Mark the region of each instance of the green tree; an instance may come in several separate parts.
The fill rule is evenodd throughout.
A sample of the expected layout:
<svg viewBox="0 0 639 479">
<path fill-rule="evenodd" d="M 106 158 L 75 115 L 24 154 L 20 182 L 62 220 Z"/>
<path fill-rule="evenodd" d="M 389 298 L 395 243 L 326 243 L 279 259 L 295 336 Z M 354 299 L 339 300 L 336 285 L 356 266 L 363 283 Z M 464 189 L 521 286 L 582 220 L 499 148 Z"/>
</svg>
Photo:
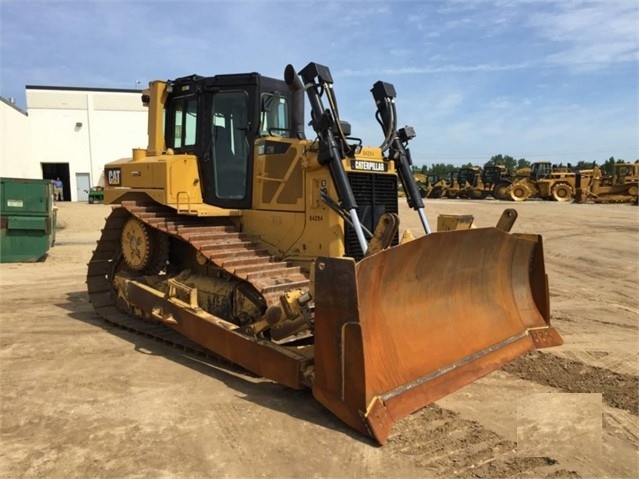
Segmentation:
<svg viewBox="0 0 639 479">
<path fill-rule="evenodd" d="M 604 174 L 608 175 L 612 175 L 614 172 L 614 166 L 616 162 L 614 156 L 611 156 L 602 166 L 601 168 Z"/>
<path fill-rule="evenodd" d="M 525 168 L 529 168 L 531 167 L 531 163 L 524 158 L 520 158 L 517 162 L 516 170 L 517 169 Z"/>
<path fill-rule="evenodd" d="M 503 165 L 504 163 L 503 154 L 498 154 L 500 155 L 493 155 L 486 163 L 486 165 Z"/>
<path fill-rule="evenodd" d="M 591 169 L 595 166 L 596 162 L 588 162 L 581 160 L 574 166 L 579 170 L 590 169 Z"/>
<path fill-rule="evenodd" d="M 510 155 L 505 155 L 499 154 L 493 156 L 488 162 L 488 164 L 499 165 L 504 165 L 509 171 L 513 171 L 519 168 L 531 166 L 528 162 L 523 158 L 516 160 Z M 523 164 L 525 166 L 520 166 Z"/>
</svg>

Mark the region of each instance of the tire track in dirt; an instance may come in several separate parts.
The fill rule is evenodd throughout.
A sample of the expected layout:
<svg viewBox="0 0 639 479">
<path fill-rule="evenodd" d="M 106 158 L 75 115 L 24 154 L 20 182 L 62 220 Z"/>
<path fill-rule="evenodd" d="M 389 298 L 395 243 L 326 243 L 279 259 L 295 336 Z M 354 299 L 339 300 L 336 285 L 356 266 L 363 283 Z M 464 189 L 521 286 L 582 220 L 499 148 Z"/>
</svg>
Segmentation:
<svg viewBox="0 0 639 479">
<path fill-rule="evenodd" d="M 608 327 L 620 328 L 631 332 L 635 332 L 638 328 L 636 324 L 621 324 L 617 321 L 611 321 L 589 318 L 584 318 L 576 319 L 566 316 L 561 313 L 554 313 L 551 319 L 563 321 L 571 323 L 576 323 L 582 325 L 586 320 L 597 325 L 602 325 Z M 626 307 L 625 311 L 629 311 Z M 604 302 L 600 301 L 599 303 Z M 580 329 L 584 329 L 583 327 Z"/>
<path fill-rule="evenodd" d="M 608 429 L 612 435 L 630 444 L 639 444 L 639 420 L 637 416 L 624 410 L 618 409 L 611 409 L 608 413 L 603 415 L 604 427 Z"/>
<path fill-rule="evenodd" d="M 429 477 L 455 477 L 464 478 L 487 477 L 495 478 L 514 477 L 579 478 L 582 477 L 575 471 L 564 469 L 558 460 L 548 457 L 527 457 L 517 455 L 517 444 L 485 428 L 477 422 L 461 418 L 459 414 L 433 404 L 403 419 L 398 423 L 397 432 L 393 433 L 384 447 L 391 449 L 392 455 L 400 454 L 407 457 Z"/>
<path fill-rule="evenodd" d="M 636 354 L 622 353 L 620 352 L 610 353 L 606 351 L 577 351 L 553 351 L 553 355 L 589 365 L 594 367 L 598 367 L 604 369 L 621 374 L 628 375 L 634 377 L 639 376 L 639 359 Z"/>
<path fill-rule="evenodd" d="M 218 448 L 225 452 L 220 456 L 226 460 L 222 468 L 228 477 L 250 475 L 250 471 L 261 466 L 263 450 L 257 447 L 260 429 L 255 426 L 260 423 L 259 410 L 242 404 L 228 403 L 218 403 L 210 412 L 210 420 L 217 425 L 213 430 L 219 430 L 223 439 L 223 448 Z M 247 436 L 247 431 L 256 431 L 257 434 Z"/>
<path fill-rule="evenodd" d="M 535 351 L 523 356 L 505 366 L 501 369 L 520 378 L 556 388 L 566 392 L 581 393 L 601 393 L 604 400 L 611 407 L 625 410 L 635 415 L 639 415 L 637 408 L 639 401 L 639 379 L 635 376 L 614 372 L 607 369 L 591 366 L 581 362 L 559 357 L 552 354 Z"/>
</svg>

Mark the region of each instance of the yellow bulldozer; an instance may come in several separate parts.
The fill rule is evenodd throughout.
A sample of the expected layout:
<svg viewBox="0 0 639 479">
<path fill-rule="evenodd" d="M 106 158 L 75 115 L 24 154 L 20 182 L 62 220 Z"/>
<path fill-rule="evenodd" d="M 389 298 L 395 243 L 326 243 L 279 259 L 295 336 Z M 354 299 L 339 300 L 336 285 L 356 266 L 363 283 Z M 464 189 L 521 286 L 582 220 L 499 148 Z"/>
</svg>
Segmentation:
<svg viewBox="0 0 639 479">
<path fill-rule="evenodd" d="M 330 69 L 312 62 L 298 72 L 289 64 L 280 80 L 255 73 L 181 77 L 173 81 L 152 81 L 141 97 L 148 110 L 148 147 L 134 150 L 131 157 L 106 164 L 104 200 L 113 206 L 88 267 L 87 282 L 90 300 L 96 312 L 106 320 L 149 335 L 172 335 L 187 339 L 251 372 L 295 389 L 310 388 L 316 399 L 350 426 L 384 444 L 395 421 L 535 348 L 562 344 L 561 336 L 550 326 L 549 295 L 540 235 L 510 233 L 512 211 L 493 227 L 431 231 L 412 175 L 409 142 L 416 134 L 411 127 L 397 128 L 394 85 L 379 81 L 371 88 L 384 141 L 371 148 L 350 136 L 350 124 L 340 119 Z M 424 231 L 420 237 L 399 241 L 398 194 L 399 182 Z M 311 108 L 312 140 L 305 137 L 305 93 Z M 452 221 L 459 226 L 469 221 Z"/>
<path fill-rule="evenodd" d="M 597 203 L 637 203 L 639 193 L 639 163 L 618 163 L 613 166 L 613 175 L 604 175 L 599 167 L 595 165 L 590 174 L 585 177 L 579 173 L 578 177 L 575 199 L 576 203 L 592 202 Z"/>
</svg>

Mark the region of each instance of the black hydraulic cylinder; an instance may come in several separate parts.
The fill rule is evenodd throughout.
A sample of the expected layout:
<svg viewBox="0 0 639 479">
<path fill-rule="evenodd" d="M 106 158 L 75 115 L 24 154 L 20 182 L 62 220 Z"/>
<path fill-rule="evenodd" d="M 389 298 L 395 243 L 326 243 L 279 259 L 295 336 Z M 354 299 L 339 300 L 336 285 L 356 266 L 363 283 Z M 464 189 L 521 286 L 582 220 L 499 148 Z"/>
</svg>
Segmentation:
<svg viewBox="0 0 639 479">
<path fill-rule="evenodd" d="M 407 141 L 414 137 L 415 133 L 413 127 L 406 127 L 396 132 L 392 131 L 394 137 L 389 146 L 389 156 L 394 162 L 401 182 L 403 186 L 407 199 L 408 205 L 415 210 L 425 207 L 423 203 L 416 184 L 412 176 L 411 168 L 412 162 L 410 155 L 410 151 L 404 147 L 403 141 Z M 371 90 L 373 96 L 378 109 L 381 122 L 385 131 L 389 134 L 395 127 L 393 119 L 392 102 L 396 96 L 396 91 L 394 85 L 381 81 L 377 81 Z"/>
<path fill-rule="evenodd" d="M 334 182 L 342 207 L 348 211 L 357 209 L 357 204 L 342 163 L 342 155 L 340 147 L 337 142 L 335 128 L 336 120 L 329 109 L 324 109 L 315 79 L 317 78 L 320 85 L 329 86 L 333 81 L 328 67 L 311 62 L 299 72 L 311 106 L 312 125 L 321 142 L 320 148 L 322 152 L 321 161 L 327 164 Z"/>
<path fill-rule="evenodd" d="M 409 207 L 415 210 L 424 208 L 424 204 L 411 171 L 412 162 L 409 149 L 404 147 L 399 138 L 395 138 L 391 144 L 390 151 L 390 156 L 394 160 L 396 169 L 398 173 L 404 189 Z"/>
</svg>

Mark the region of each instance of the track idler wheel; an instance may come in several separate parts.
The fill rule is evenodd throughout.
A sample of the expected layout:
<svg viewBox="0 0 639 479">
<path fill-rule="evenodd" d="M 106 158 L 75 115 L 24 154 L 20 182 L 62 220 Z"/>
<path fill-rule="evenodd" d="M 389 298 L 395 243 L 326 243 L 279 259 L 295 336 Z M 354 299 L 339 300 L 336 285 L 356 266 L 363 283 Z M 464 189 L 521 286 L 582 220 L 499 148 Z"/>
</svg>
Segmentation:
<svg viewBox="0 0 639 479">
<path fill-rule="evenodd" d="M 168 237 L 152 229 L 136 218 L 129 218 L 123 226 L 121 237 L 121 244 L 124 261 L 131 270 L 142 273 L 151 274 L 156 274 L 163 270 L 168 259 L 168 254 L 169 248 L 168 241 Z"/>
</svg>

